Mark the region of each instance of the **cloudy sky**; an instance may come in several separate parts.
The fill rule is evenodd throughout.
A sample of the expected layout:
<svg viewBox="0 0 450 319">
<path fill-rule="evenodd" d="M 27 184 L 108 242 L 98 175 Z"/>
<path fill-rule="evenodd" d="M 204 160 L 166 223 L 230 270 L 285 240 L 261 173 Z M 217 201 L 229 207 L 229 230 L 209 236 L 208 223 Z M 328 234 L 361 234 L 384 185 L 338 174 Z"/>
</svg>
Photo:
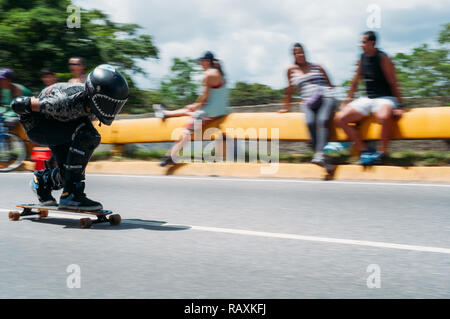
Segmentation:
<svg viewBox="0 0 450 319">
<path fill-rule="evenodd" d="M 141 88 L 157 88 L 163 76 L 167 76 L 173 57 L 198 57 L 206 50 L 212 50 L 223 63 L 226 74 L 231 82 L 242 81 L 262 83 L 279 89 L 286 86 L 286 67 L 292 63 L 291 48 L 293 43 L 300 42 L 305 46 L 308 59 L 322 65 L 328 72 L 333 82 L 337 85 L 352 76 L 360 51 L 358 44 L 361 32 L 369 29 L 368 24 L 372 23 L 372 29 L 378 32 L 380 40 L 378 46 L 390 55 L 400 52 L 408 52 L 414 47 L 425 42 L 436 46 L 436 37 L 443 24 L 450 22 L 450 2 L 446 0 L 370 0 L 324 0 L 318 1 L 290 0 L 116 0 L 75 0 L 74 3 L 86 9 L 96 8 L 108 13 L 115 22 L 136 23 L 143 27 L 141 32 L 153 36 L 154 43 L 160 50 L 160 60 L 148 60 L 139 63 L 148 73 L 148 77 L 136 76 L 135 79 Z"/>
</svg>

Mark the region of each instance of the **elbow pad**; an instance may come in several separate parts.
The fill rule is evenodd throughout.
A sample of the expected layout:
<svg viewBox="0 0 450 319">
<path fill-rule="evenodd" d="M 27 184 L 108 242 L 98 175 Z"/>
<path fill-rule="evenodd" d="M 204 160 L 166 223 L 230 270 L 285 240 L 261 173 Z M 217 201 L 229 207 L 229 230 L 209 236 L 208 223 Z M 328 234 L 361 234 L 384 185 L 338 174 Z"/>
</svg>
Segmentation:
<svg viewBox="0 0 450 319">
<path fill-rule="evenodd" d="M 29 97 L 17 97 L 12 101 L 10 106 L 15 113 L 19 115 L 27 114 L 32 112 L 31 107 L 31 98 Z"/>
</svg>

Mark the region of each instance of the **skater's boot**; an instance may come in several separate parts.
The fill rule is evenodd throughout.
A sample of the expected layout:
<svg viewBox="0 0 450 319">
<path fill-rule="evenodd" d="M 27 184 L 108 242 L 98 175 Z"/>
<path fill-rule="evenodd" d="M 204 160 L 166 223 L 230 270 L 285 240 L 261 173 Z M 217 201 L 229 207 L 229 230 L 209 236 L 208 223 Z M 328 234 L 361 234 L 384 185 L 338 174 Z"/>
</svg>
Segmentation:
<svg viewBox="0 0 450 319">
<path fill-rule="evenodd" d="M 168 165 L 174 165 L 176 164 L 173 160 L 171 156 L 172 155 L 166 155 L 162 158 L 161 159 L 159 165 L 162 167 L 164 167 Z"/>
<path fill-rule="evenodd" d="M 30 182 L 30 186 L 32 190 L 36 194 L 41 205 L 46 206 L 57 206 L 57 204 L 56 199 L 52 196 L 51 191 L 52 193 L 52 188 L 48 185 L 46 185 L 44 178 L 44 174 L 46 174 L 42 171 L 35 171 L 34 174 L 33 178 Z"/>
<path fill-rule="evenodd" d="M 58 208 L 61 209 L 76 210 L 80 211 L 84 210 L 89 211 L 96 210 L 100 210 L 104 208 L 101 203 L 92 200 L 88 198 L 84 192 L 85 184 L 84 182 L 78 182 L 69 186 L 69 190 L 67 191 L 65 190 L 61 195 Z"/>
</svg>

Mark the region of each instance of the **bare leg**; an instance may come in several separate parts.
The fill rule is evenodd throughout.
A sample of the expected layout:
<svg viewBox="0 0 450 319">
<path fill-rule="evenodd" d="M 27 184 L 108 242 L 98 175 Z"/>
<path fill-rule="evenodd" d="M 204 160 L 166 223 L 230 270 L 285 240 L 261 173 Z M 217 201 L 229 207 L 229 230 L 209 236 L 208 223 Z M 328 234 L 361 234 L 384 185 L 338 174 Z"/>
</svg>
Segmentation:
<svg viewBox="0 0 450 319">
<path fill-rule="evenodd" d="M 390 105 L 386 104 L 380 107 L 375 114 L 374 114 L 378 122 L 382 125 L 381 138 L 380 152 L 385 155 L 387 154 L 388 150 L 388 146 L 393 134 L 393 126 L 392 109 Z"/>
<path fill-rule="evenodd" d="M 168 155 L 169 155 L 173 158 L 175 158 L 177 155 L 187 143 L 189 141 L 191 132 L 189 131 L 190 132 L 183 133 L 183 134 L 179 141 L 175 143 L 171 149 L 167 154 Z"/>
<path fill-rule="evenodd" d="M 350 139 L 354 142 L 357 148 L 361 151 L 367 150 L 367 146 L 364 143 L 359 136 L 358 131 L 355 127 L 348 124 L 351 123 L 355 123 L 361 121 L 365 116 L 352 108 L 347 106 L 343 110 L 336 114 L 335 121 L 336 125 L 342 128 Z"/>
<path fill-rule="evenodd" d="M 165 116 L 168 117 L 176 117 L 187 116 L 191 116 L 192 114 L 192 112 L 185 108 L 180 108 L 182 109 L 172 110 L 166 110 L 165 112 Z"/>
</svg>

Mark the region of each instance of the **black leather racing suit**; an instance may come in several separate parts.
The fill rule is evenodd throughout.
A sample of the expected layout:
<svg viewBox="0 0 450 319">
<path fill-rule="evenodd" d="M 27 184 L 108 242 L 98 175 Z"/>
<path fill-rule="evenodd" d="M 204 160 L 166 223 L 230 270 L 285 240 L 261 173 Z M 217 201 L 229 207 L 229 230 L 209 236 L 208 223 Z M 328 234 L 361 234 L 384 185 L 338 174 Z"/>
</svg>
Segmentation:
<svg viewBox="0 0 450 319">
<path fill-rule="evenodd" d="M 30 140 L 40 145 L 48 146 L 51 150 L 59 167 L 35 172 L 44 182 L 47 187 L 55 190 L 64 187 L 65 191 L 70 188 L 72 184 L 84 180 L 84 172 L 87 164 L 94 150 L 100 143 L 101 137 L 90 121 L 94 118 L 92 114 L 87 112 L 88 99 L 84 84 L 74 83 L 57 83 L 44 89 L 39 95 L 39 112 L 34 112 L 20 116 L 20 120 Z"/>
</svg>

